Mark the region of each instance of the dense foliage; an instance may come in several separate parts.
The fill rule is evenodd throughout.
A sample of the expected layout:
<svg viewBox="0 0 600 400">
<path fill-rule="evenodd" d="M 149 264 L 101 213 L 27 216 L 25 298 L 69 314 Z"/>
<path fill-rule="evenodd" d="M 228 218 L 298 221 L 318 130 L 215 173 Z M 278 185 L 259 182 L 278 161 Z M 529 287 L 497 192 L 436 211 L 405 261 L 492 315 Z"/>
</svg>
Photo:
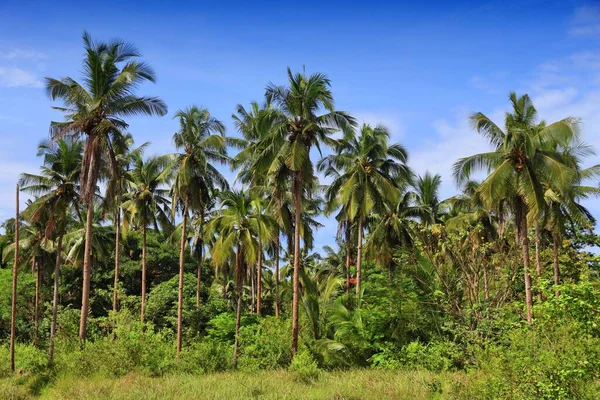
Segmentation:
<svg viewBox="0 0 600 400">
<path fill-rule="evenodd" d="M 577 118 L 569 118 L 550 124 L 539 120 L 531 98 L 512 93 L 503 129 L 479 112 L 471 117 L 474 128 L 489 140 L 493 150 L 456 161 L 454 173 L 461 192 L 449 199 L 440 199 L 440 175 L 417 176 L 411 169 L 408 149 L 394 142 L 385 126 L 358 125 L 350 114 L 335 109 L 330 80 L 323 74 L 289 73 L 284 86 L 267 85 L 264 104 L 252 103 L 249 110 L 240 105 L 232 117 L 240 135 L 226 135 L 225 125 L 203 108 L 192 106 L 175 114 L 180 126 L 173 138 L 177 153 L 145 157 L 145 144 L 135 147 L 125 119 L 134 114 L 164 115 L 167 111 L 162 99 L 135 95 L 139 83 L 154 80 L 154 74 L 132 46 L 122 42 L 96 43 L 85 33 L 84 85 L 71 78 L 46 80 L 50 98 L 63 101 L 65 122 L 51 124 L 52 139 L 39 145 L 42 162 L 39 175 L 23 174 L 19 183 L 31 199 L 17 220 L 4 221 L 0 275 L 0 377 L 15 380 L 36 395 L 50 382 L 71 377 L 118 377 L 130 373 L 156 377 L 174 373 L 199 374 L 238 370 L 260 373 L 288 368 L 295 382 L 314 384 L 332 370 L 363 368 L 391 371 L 424 370 L 426 392 L 478 398 L 599 398 L 600 386 L 600 258 L 593 251 L 600 243 L 593 231 L 595 219 L 579 201 L 600 193 L 597 183 L 600 167 L 582 168 L 594 151 L 580 142 Z M 314 234 L 321 214 L 333 217 L 338 225 L 337 245 L 315 252 Z M 17 378 L 10 372 L 11 283 L 13 262 L 18 268 L 15 326 Z M 238 171 L 236 182 L 227 182 L 219 170 L 228 166 Z M 482 182 L 471 180 L 476 170 L 487 173 Z M 318 160 L 314 148 L 331 150 Z M 328 178 L 329 185 L 319 184 L 319 172 Z"/>
</svg>

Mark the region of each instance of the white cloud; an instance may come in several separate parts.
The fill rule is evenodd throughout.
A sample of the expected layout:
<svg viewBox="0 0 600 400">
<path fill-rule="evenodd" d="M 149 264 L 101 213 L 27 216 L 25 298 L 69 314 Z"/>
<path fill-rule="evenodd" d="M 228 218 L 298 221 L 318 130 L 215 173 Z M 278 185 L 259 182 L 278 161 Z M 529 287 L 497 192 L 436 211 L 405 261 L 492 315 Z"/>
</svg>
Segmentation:
<svg viewBox="0 0 600 400">
<path fill-rule="evenodd" d="M 46 58 L 46 55 L 40 52 L 34 50 L 16 49 L 11 49 L 13 50 L 0 51 L 0 59 L 11 60 L 21 59 L 24 60 L 40 60 Z"/>
<path fill-rule="evenodd" d="M 383 112 L 372 112 L 367 111 L 361 112 L 352 113 L 359 125 L 363 123 L 369 124 L 373 126 L 379 125 L 383 125 L 388 128 L 391 136 L 394 140 L 398 140 L 404 136 L 405 130 L 403 122 L 403 116 L 401 113 Z"/>
<path fill-rule="evenodd" d="M 37 76 L 23 69 L 16 67 L 4 67 L 0 66 L 0 87 L 7 87 L 11 88 L 22 87 L 43 87 L 42 83 Z"/>
<path fill-rule="evenodd" d="M 588 6 L 583 6 L 576 9 L 571 19 L 569 34 L 572 36 L 595 36 L 600 35 L 600 6 L 594 5 L 586 5 Z"/>
</svg>

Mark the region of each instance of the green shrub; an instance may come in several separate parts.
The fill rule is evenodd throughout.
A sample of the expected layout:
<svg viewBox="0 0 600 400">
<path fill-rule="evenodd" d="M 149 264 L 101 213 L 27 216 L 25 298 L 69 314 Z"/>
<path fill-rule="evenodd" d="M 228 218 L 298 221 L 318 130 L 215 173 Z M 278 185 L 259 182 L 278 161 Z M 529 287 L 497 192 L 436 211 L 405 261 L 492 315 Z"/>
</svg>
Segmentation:
<svg viewBox="0 0 600 400">
<path fill-rule="evenodd" d="M 302 350 L 294 356 L 289 368 L 289 371 L 293 373 L 295 379 L 302 382 L 309 383 L 313 382 L 319 379 L 321 372 L 319 368 L 317 363 L 311 353 L 307 350 Z"/>
<path fill-rule="evenodd" d="M 239 360 L 239 369 L 248 371 L 271 370 L 281 368 L 287 368 L 291 360 L 289 332 L 292 330 L 289 321 L 272 317 L 268 317 L 259 320 L 260 323 L 242 327 L 240 330 L 240 340 L 241 354 Z"/>
<path fill-rule="evenodd" d="M 228 370 L 232 368 L 233 346 L 210 338 L 206 338 L 183 349 L 178 360 L 177 368 L 182 372 L 195 374 L 220 372 Z"/>
</svg>

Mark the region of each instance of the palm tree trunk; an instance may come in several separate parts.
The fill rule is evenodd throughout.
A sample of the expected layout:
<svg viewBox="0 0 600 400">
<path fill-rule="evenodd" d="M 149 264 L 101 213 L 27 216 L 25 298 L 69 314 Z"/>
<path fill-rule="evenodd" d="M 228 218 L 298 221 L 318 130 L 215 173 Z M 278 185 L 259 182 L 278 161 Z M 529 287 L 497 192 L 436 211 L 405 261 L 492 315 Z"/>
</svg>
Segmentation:
<svg viewBox="0 0 600 400">
<path fill-rule="evenodd" d="M 535 226 L 535 242 L 536 264 L 536 271 L 538 287 L 537 291 L 538 293 L 538 298 L 541 302 L 542 298 L 542 293 L 541 289 L 540 284 L 542 269 L 541 263 L 540 244 L 540 233 L 539 222 L 536 221 Z"/>
<path fill-rule="evenodd" d="M 183 296 L 184 270 L 184 257 L 186 237 L 186 230 L 188 206 L 189 195 L 186 195 L 186 198 L 184 202 L 182 226 L 180 244 L 179 267 L 179 276 L 178 299 L 177 327 L 176 350 L 177 355 L 180 355 L 182 344 L 182 318 Z"/>
<path fill-rule="evenodd" d="M 57 312 L 59 297 L 59 281 L 61 261 L 62 243 L 64 230 L 61 230 L 57 241 L 56 256 L 56 262 L 54 272 L 53 292 L 52 315 L 51 328 L 49 342 L 49 362 L 53 362 L 54 354 L 54 338 L 56 334 L 57 322 Z"/>
<path fill-rule="evenodd" d="M 117 211 L 115 221 L 115 259 L 114 278 L 113 301 L 113 312 L 116 313 L 118 309 L 118 288 L 119 274 L 120 252 L 120 209 L 117 205 Z"/>
<path fill-rule="evenodd" d="M 559 285 L 560 276 L 559 263 L 559 238 L 557 234 L 553 234 L 553 259 L 554 279 L 554 283 L 555 285 Z M 555 289 L 555 296 L 558 297 L 559 293 L 557 289 Z"/>
<path fill-rule="evenodd" d="M 93 201 L 89 200 L 87 207 L 85 242 L 84 254 L 83 277 L 82 302 L 79 333 L 80 345 L 83 347 L 85 343 L 86 335 L 87 321 L 89 310 L 90 281 L 91 279 L 91 263 L 92 241 L 93 206 Z"/>
<path fill-rule="evenodd" d="M 257 274 L 257 314 L 261 316 L 261 306 L 262 284 L 262 244 L 260 239 L 258 239 L 258 247 L 259 253 L 258 251 Z"/>
<path fill-rule="evenodd" d="M 275 312 L 276 318 L 280 318 L 280 309 L 279 288 L 279 260 L 280 244 L 279 229 L 276 229 L 275 242 Z"/>
<path fill-rule="evenodd" d="M 522 252 L 522 257 L 524 268 L 525 293 L 526 297 L 527 315 L 527 321 L 529 325 L 533 325 L 533 299 L 531 287 L 530 262 L 529 259 L 529 240 L 527 234 L 527 226 L 526 213 L 521 211 L 520 216 L 521 231 L 520 229 Z"/>
<path fill-rule="evenodd" d="M 15 370 L 15 338 L 16 316 L 17 281 L 18 273 L 18 263 L 19 241 L 19 186 L 17 183 L 16 190 L 16 203 L 15 226 L 15 240 L 13 269 L 12 284 L 11 314 L 10 348 L 10 369 L 13 374 Z"/>
<path fill-rule="evenodd" d="M 202 258 L 203 257 L 202 252 L 203 251 L 202 247 L 202 243 L 200 243 L 197 254 L 198 259 L 197 272 L 196 293 L 196 308 L 199 309 L 200 305 L 200 301 L 201 281 Z"/>
<path fill-rule="evenodd" d="M 345 234 L 346 246 L 346 260 L 345 264 L 346 268 L 346 287 L 347 307 L 351 306 L 350 305 L 350 281 L 351 277 L 350 272 L 351 257 L 350 228 L 350 224 L 348 220 L 346 220 Z"/>
<path fill-rule="evenodd" d="M 255 284 L 255 266 L 252 266 L 249 272 L 250 276 L 251 296 L 251 312 L 255 313 L 256 309 L 256 304 L 255 299 L 256 301 L 255 295 L 256 291 Z"/>
<path fill-rule="evenodd" d="M 146 253 L 147 233 L 145 223 L 142 227 L 142 278 L 141 287 L 142 285 L 141 292 L 141 321 L 143 324 L 145 316 L 146 294 Z"/>
<path fill-rule="evenodd" d="M 299 311 L 299 280 L 300 258 L 300 236 L 301 218 L 302 196 L 302 180 L 301 171 L 296 171 L 293 183 L 293 196 L 295 216 L 294 239 L 294 258 L 293 281 L 292 319 L 292 342 L 291 349 L 293 358 L 298 348 L 298 341 L 299 327 L 298 323 Z"/>
<path fill-rule="evenodd" d="M 241 322 L 242 296 L 242 279 L 236 279 L 236 287 L 237 299 L 236 314 L 235 337 L 234 342 L 233 365 L 233 369 L 237 369 L 237 364 L 239 348 L 239 333 Z M 241 274 L 240 270 L 241 266 L 241 253 L 238 245 L 236 256 L 236 276 Z"/>
<path fill-rule="evenodd" d="M 36 278 L 35 293 L 34 316 L 34 347 L 38 348 L 39 340 L 39 310 L 40 298 L 41 276 L 41 262 L 36 258 L 34 258 L 34 264 L 36 268 Z"/>
<path fill-rule="evenodd" d="M 484 257 L 483 270 L 484 285 L 484 289 L 485 301 L 489 301 L 490 296 L 489 285 L 489 280 L 488 276 L 487 263 L 485 258 Z"/>
<path fill-rule="evenodd" d="M 358 225 L 358 238 L 357 251 L 356 274 L 356 290 L 357 306 L 358 304 L 358 299 L 360 295 L 361 287 L 361 282 L 362 278 L 361 269 L 362 259 L 363 223 L 362 216 L 359 216 Z"/>
</svg>

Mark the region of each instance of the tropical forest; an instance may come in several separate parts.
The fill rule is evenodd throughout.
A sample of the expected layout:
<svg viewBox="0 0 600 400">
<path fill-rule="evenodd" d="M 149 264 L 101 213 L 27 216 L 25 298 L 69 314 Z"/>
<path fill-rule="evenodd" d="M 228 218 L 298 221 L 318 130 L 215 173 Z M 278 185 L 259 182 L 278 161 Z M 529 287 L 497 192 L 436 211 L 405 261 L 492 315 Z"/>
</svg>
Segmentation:
<svg viewBox="0 0 600 400">
<path fill-rule="evenodd" d="M 280 66 L 283 79 L 262 82 L 264 90 L 254 93 L 254 101 L 241 102 L 225 116 L 211 113 L 209 93 L 197 93 L 198 101 L 174 110 L 152 89 L 158 75 L 132 42 L 84 32 L 79 46 L 81 64 L 68 65 L 69 75 L 44 77 L 43 86 L 53 116 L 39 136 L 36 173 L 21 172 L 6 198 L 13 215 L 0 223 L 0 397 L 12 399 L 600 399 L 600 238 L 594 230 L 597 216 L 586 207 L 600 194 L 600 160 L 581 135 L 583 120 L 569 109 L 557 120 L 538 113 L 534 97 L 519 91 L 498 94 L 508 110 L 498 119 L 486 109 L 471 109 L 466 124 L 487 143 L 487 151 L 453 160 L 451 175 L 456 191 L 451 197 L 441 195 L 442 176 L 433 172 L 418 173 L 411 165 L 411 152 L 384 121 L 368 123 L 348 110 L 339 109 L 336 81 L 321 69 Z M 172 119 L 172 131 L 164 132 L 175 152 L 155 153 L 129 124 L 130 119 Z M 327 228 L 333 233 L 326 244 L 316 232 Z"/>
</svg>

